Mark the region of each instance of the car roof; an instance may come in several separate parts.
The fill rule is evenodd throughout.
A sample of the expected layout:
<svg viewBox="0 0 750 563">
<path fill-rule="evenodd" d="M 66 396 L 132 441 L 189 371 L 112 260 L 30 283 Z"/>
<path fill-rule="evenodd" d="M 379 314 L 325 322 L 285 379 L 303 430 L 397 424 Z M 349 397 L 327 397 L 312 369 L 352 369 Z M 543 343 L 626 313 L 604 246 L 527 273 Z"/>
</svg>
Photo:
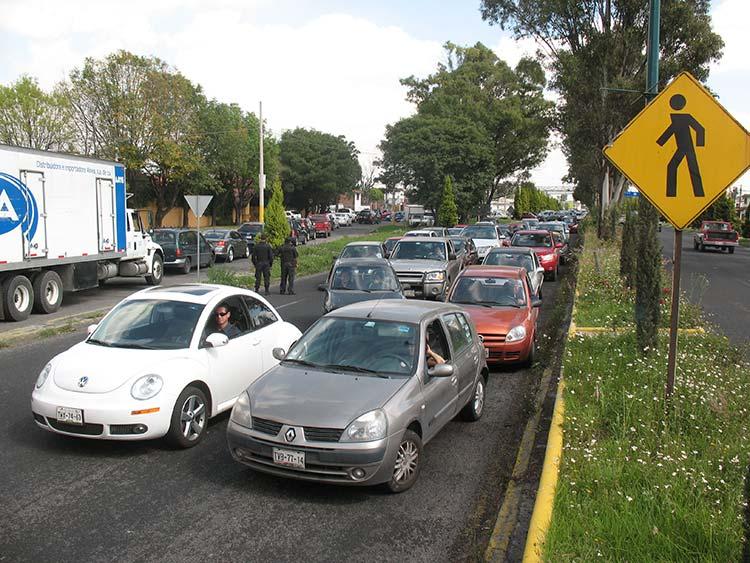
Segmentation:
<svg viewBox="0 0 750 563">
<path fill-rule="evenodd" d="M 210 302 L 215 298 L 223 298 L 231 295 L 242 294 L 252 296 L 257 296 L 252 291 L 241 288 L 227 286 L 216 284 L 191 283 L 168 286 L 157 286 L 145 289 L 135 293 L 124 299 L 128 300 L 152 299 L 156 298 L 165 300 L 180 301 L 202 304 L 206 304 Z"/>
<path fill-rule="evenodd" d="M 411 236 L 407 238 L 405 237 L 401 238 L 400 242 L 445 242 L 449 237 L 442 237 L 420 236 Z"/>
<path fill-rule="evenodd" d="M 520 267 L 502 266 L 472 265 L 464 269 L 458 277 L 473 276 L 478 276 L 502 278 L 523 279 L 526 274 L 526 270 Z"/>
<path fill-rule="evenodd" d="M 516 234 L 546 234 L 550 232 L 546 230 L 533 229 L 535 230 L 533 230 L 529 229 L 527 230 L 522 230 L 516 231 L 515 235 Z"/>
<path fill-rule="evenodd" d="M 528 247 L 494 247 L 490 249 L 489 254 L 511 253 L 514 254 L 526 254 L 533 255 L 534 251 Z"/>
<path fill-rule="evenodd" d="M 376 301 L 372 300 L 351 304 L 327 314 L 326 317 L 341 317 L 348 318 L 355 317 L 402 322 L 416 323 L 430 317 L 439 312 L 463 311 L 460 307 L 442 302 L 415 300 L 398 300 L 382 299 Z"/>
<path fill-rule="evenodd" d="M 357 246 L 365 246 L 376 245 L 380 247 L 381 243 L 377 241 L 354 241 L 356 242 L 351 242 L 345 245 L 345 249 L 346 247 Z"/>
<path fill-rule="evenodd" d="M 240 227 L 245 226 L 261 226 L 264 224 L 260 222 L 245 222 L 240 225 Z"/>
<path fill-rule="evenodd" d="M 336 267 L 344 265 L 361 265 L 365 266 L 382 265 L 387 265 L 391 266 L 389 261 L 383 258 L 373 257 L 353 257 L 347 258 L 338 259 L 336 263 Z"/>
</svg>

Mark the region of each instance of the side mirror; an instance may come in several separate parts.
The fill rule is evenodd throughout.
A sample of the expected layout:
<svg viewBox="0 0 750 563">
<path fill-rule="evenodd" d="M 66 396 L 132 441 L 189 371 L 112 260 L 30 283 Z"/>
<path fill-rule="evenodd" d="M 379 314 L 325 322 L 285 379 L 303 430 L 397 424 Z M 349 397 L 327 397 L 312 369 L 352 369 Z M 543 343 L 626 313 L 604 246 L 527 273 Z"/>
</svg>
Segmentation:
<svg viewBox="0 0 750 563">
<path fill-rule="evenodd" d="M 533 298 L 535 299 L 532 299 L 532 307 L 535 308 L 540 308 L 542 305 L 542 299 L 537 298 Z"/>
<path fill-rule="evenodd" d="M 278 347 L 272 349 L 272 354 L 274 358 L 280 361 L 284 359 L 284 358 L 286 354 L 285 349 Z"/>
<path fill-rule="evenodd" d="M 536 268 L 536 273 L 541 273 L 542 275 L 545 271 L 544 268 L 540 266 Z"/>
<path fill-rule="evenodd" d="M 206 343 L 209 347 L 216 348 L 223 347 L 228 343 L 229 339 L 225 334 L 221 333 L 211 333 L 206 339 Z"/>
<path fill-rule="evenodd" d="M 427 373 L 432 377 L 451 377 L 454 373 L 454 369 L 453 365 L 448 363 L 438 364 L 431 368 L 429 368 Z"/>
<path fill-rule="evenodd" d="M 95 331 L 98 326 L 98 324 L 92 324 L 87 327 L 87 334 L 90 335 Z"/>
<path fill-rule="evenodd" d="M 328 288 L 328 284 L 327 282 L 323 282 L 318 285 L 318 290 L 321 291 L 326 291 Z"/>
</svg>

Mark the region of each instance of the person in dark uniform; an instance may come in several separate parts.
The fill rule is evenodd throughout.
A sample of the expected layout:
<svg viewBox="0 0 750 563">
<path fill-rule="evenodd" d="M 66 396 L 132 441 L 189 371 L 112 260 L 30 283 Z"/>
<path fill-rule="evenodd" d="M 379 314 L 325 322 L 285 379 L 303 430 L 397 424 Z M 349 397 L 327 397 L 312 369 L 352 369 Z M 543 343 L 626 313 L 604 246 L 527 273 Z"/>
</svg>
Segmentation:
<svg viewBox="0 0 750 563">
<path fill-rule="evenodd" d="M 281 275 L 280 292 L 282 295 L 286 293 L 290 295 L 294 295 L 294 283 L 295 279 L 298 255 L 297 248 L 293 246 L 291 237 L 287 237 L 283 246 L 279 249 L 278 253 L 281 261 Z"/>
<path fill-rule="evenodd" d="M 258 293 L 262 276 L 263 278 L 266 296 L 270 293 L 270 273 L 273 262 L 274 254 L 270 245 L 267 241 L 267 235 L 264 233 L 260 235 L 260 242 L 254 246 L 252 254 L 252 262 L 255 267 L 255 291 Z"/>
</svg>

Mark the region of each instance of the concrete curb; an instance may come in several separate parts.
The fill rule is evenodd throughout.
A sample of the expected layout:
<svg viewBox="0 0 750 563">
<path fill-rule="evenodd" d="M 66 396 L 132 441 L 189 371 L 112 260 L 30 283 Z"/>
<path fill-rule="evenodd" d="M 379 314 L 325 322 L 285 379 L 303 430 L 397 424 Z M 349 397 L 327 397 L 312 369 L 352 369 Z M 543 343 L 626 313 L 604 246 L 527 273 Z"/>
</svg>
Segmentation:
<svg viewBox="0 0 750 563">
<path fill-rule="evenodd" d="M 530 522 L 523 559 L 523 563 L 534 563 L 542 560 L 542 550 L 551 521 L 557 482 L 559 474 L 559 465 L 562 457 L 563 439 L 564 405 L 563 393 L 564 389 L 564 380 L 560 379 L 558 387 L 542 472 L 541 478 Z"/>
</svg>

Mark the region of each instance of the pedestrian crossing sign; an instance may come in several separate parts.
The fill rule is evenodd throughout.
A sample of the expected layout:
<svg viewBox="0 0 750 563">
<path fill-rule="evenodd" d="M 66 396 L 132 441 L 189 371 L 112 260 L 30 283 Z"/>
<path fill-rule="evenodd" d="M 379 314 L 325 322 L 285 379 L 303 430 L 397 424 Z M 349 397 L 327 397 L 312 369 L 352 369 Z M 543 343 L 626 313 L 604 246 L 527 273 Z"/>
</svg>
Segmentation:
<svg viewBox="0 0 750 563">
<path fill-rule="evenodd" d="M 605 156 L 677 229 L 684 229 L 725 192 L 729 186 L 750 168 L 750 135 L 691 74 L 683 71 L 636 116 L 604 150 Z"/>
</svg>

